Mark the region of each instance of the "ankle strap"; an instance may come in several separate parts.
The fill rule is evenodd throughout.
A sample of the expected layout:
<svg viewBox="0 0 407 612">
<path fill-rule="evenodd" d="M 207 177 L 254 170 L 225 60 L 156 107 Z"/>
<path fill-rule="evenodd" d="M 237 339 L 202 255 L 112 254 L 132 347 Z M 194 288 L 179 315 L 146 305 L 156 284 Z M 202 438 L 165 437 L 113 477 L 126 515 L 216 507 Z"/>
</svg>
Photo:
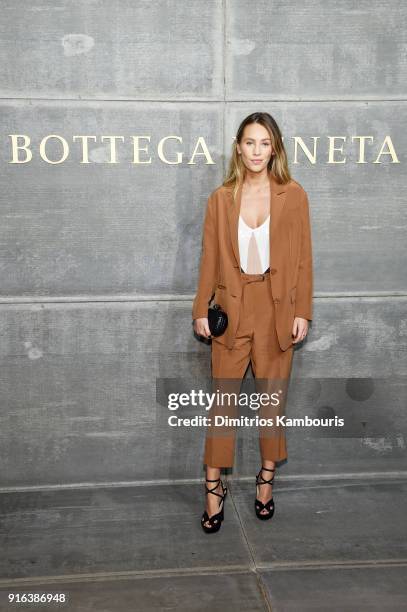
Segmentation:
<svg viewBox="0 0 407 612">
<path fill-rule="evenodd" d="M 223 482 L 222 484 L 221 478 L 213 480 L 207 479 L 206 478 L 207 481 L 212 482 L 218 482 L 218 485 L 215 485 L 212 489 L 208 488 L 206 484 L 205 483 L 206 494 L 211 493 L 219 497 L 223 498 L 226 493 L 225 492 L 225 487 L 223 487 Z M 220 484 L 223 494 L 216 493 L 216 489 L 217 489 Z"/>
<path fill-rule="evenodd" d="M 258 473 L 256 477 L 256 484 L 260 486 L 264 484 L 272 484 L 275 476 L 275 474 L 269 479 L 268 480 L 263 477 L 262 473 L 262 469 L 264 469 L 268 471 L 272 472 L 276 471 L 274 469 L 262 468 Z"/>
<path fill-rule="evenodd" d="M 272 469 L 266 468 L 263 466 L 262 465 L 262 470 L 273 472 L 275 471 L 275 468 Z"/>
</svg>

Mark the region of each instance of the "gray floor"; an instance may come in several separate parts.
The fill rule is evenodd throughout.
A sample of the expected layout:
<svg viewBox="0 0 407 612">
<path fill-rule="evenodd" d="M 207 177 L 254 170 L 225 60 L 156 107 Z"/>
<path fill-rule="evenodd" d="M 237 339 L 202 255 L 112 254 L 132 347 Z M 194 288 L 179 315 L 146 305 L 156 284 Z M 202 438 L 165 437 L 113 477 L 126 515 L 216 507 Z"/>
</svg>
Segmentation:
<svg viewBox="0 0 407 612">
<path fill-rule="evenodd" d="M 375 478 L 331 480 L 276 478 L 274 492 L 276 511 L 272 521 L 261 522 L 254 515 L 254 481 L 229 481 L 229 492 L 225 507 L 225 520 L 219 533 L 206 536 L 199 525 L 203 507 L 203 484 L 148 485 L 9 492 L 1 493 L 0 538 L 1 551 L 0 610 L 71 610 L 107 612 L 164 610 L 193 611 L 237 610 L 252 612 L 259 610 L 287 611 L 320 610 L 340 611 L 407 610 L 406 479 L 383 475 Z M 65 593 L 66 604 L 13 604 L 8 601 L 9 593 Z"/>
</svg>

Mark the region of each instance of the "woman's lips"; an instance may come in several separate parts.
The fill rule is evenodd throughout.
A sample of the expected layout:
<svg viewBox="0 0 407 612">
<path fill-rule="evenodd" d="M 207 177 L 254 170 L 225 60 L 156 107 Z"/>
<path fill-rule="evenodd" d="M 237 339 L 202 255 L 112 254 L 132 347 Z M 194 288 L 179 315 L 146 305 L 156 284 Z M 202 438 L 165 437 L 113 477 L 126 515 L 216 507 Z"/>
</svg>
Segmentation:
<svg viewBox="0 0 407 612">
<path fill-rule="evenodd" d="M 261 164 L 262 162 L 262 160 L 252 160 L 251 159 L 252 163 L 257 164 Z"/>
</svg>

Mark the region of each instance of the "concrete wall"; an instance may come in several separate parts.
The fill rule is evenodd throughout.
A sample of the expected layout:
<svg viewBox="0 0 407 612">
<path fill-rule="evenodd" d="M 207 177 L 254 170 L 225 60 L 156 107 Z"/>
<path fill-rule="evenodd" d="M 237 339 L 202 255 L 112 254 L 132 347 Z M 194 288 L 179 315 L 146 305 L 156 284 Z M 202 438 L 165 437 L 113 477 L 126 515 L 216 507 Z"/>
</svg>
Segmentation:
<svg viewBox="0 0 407 612">
<path fill-rule="evenodd" d="M 288 433 L 289 459 L 284 475 L 406 469 L 406 282 L 405 131 L 407 78 L 403 51 L 407 7 L 403 2 L 323 1 L 273 3 L 265 1 L 104 1 L 2 0 L 0 32 L 1 217 L 0 234 L 0 403 L 0 485 L 5 487 L 73 483 L 184 478 L 202 476 L 203 431 L 174 431 L 166 425 L 164 409 L 156 402 L 156 381 L 166 377 L 193 377 L 197 381 L 210 374 L 210 347 L 194 338 L 191 326 L 191 301 L 196 289 L 203 218 L 207 196 L 222 181 L 235 131 L 242 118 L 256 110 L 270 111 L 282 128 L 293 175 L 308 192 L 312 218 L 315 276 L 314 320 L 308 339 L 295 355 L 293 377 L 319 380 L 332 377 L 324 396 L 303 398 L 297 386 L 291 386 L 289 411 L 294 415 L 325 410 L 346 411 L 350 385 L 362 390 L 371 378 L 374 390 L 362 418 L 371 425 L 383 422 L 383 431 L 363 431 L 356 426 L 342 438 L 322 438 L 293 431 Z M 47 164 L 39 154 L 40 141 L 49 134 L 61 135 L 69 145 L 69 155 L 62 164 Z M 234 475 L 253 474 L 258 465 L 257 437 L 238 442 Z M 33 159 L 27 164 L 12 164 L 11 134 L 28 135 Z M 148 151 L 140 156 L 151 164 L 133 164 L 132 135 L 149 135 Z M 166 155 L 174 162 L 177 150 L 183 152 L 182 164 L 163 163 L 156 146 L 169 134 L 183 139 L 166 145 Z M 299 149 L 295 160 L 294 137 L 300 137 L 311 150 L 317 137 L 315 164 Z M 82 148 L 73 135 L 95 135 L 97 141 L 89 143 L 89 163 L 82 163 Z M 189 163 L 199 136 L 207 143 L 212 161 L 199 156 Z M 117 164 L 111 164 L 108 134 L 124 137 L 117 145 Z M 46 145 L 49 158 L 59 159 L 62 145 L 55 138 Z M 329 163 L 329 138 L 333 136 L 339 137 L 335 159 L 346 163 Z M 385 138 L 390 137 L 396 155 L 380 154 Z M 362 164 L 357 136 L 369 136 Z"/>
</svg>

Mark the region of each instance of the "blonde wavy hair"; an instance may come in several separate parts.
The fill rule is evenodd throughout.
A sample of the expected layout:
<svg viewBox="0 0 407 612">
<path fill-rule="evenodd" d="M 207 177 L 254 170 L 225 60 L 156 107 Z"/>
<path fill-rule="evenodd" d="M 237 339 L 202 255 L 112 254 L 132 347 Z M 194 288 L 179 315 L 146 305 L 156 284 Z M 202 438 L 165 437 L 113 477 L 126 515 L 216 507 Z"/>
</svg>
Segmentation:
<svg viewBox="0 0 407 612">
<path fill-rule="evenodd" d="M 246 168 L 237 150 L 237 143 L 241 143 L 245 127 L 253 123 L 258 123 L 265 127 L 270 136 L 274 153 L 271 157 L 268 164 L 267 170 L 276 180 L 280 184 L 286 184 L 292 179 L 288 165 L 288 160 L 279 126 L 271 115 L 265 112 L 256 112 L 247 116 L 241 123 L 237 131 L 232 147 L 232 153 L 227 173 L 222 185 L 233 189 L 233 198 L 235 199 L 239 187 L 243 184 L 246 172 Z"/>
</svg>

